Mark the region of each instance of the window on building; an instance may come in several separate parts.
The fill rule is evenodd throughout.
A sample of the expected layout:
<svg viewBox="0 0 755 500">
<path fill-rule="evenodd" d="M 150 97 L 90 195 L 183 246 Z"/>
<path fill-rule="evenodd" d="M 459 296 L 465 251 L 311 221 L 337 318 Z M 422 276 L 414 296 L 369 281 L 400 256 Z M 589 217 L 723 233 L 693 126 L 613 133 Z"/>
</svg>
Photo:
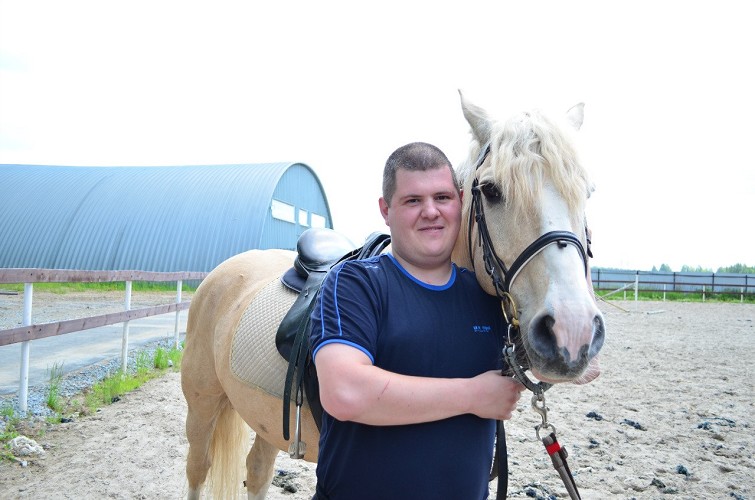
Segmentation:
<svg viewBox="0 0 755 500">
<path fill-rule="evenodd" d="M 326 218 L 320 215 L 315 213 L 311 213 L 311 227 L 321 228 L 325 228 L 326 226 Z"/>
<path fill-rule="evenodd" d="M 304 226 L 308 226 L 308 213 L 307 211 L 303 209 L 299 209 L 298 214 L 298 221 L 299 225 Z"/>
<path fill-rule="evenodd" d="M 271 203 L 271 213 L 274 218 L 292 223 L 296 223 L 295 212 L 295 206 L 273 199 Z"/>
</svg>

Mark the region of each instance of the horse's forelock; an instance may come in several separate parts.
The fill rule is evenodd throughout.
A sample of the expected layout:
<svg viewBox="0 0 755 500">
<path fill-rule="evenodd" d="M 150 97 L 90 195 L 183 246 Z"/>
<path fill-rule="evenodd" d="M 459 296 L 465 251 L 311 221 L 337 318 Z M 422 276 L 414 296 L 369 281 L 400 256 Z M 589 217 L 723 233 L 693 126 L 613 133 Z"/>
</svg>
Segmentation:
<svg viewBox="0 0 755 500">
<path fill-rule="evenodd" d="M 575 213 L 581 213 L 590 187 L 589 180 L 586 172 L 580 163 L 573 139 L 564 127 L 549 119 L 536 110 L 520 114 L 497 126 L 492 130 L 491 164 L 496 166 L 493 175 L 507 202 L 507 208 L 514 210 L 513 215 L 520 219 L 534 211 L 538 198 L 538 191 L 546 178 L 550 179 L 556 190 L 562 194 L 570 210 Z"/>
</svg>

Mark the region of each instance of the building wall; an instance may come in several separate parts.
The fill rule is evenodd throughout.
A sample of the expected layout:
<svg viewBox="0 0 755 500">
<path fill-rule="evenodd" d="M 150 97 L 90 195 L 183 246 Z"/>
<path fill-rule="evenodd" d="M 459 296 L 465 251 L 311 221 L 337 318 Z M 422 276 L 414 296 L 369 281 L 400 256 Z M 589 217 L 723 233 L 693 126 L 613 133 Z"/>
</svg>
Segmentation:
<svg viewBox="0 0 755 500">
<path fill-rule="evenodd" d="M 182 167 L 65 167 L 18 165 L 0 165 L 0 235 L 0 267 L 28 267 L 70 269 L 100 269 L 170 271 L 208 271 L 227 258 L 252 248 L 295 248 L 296 239 L 307 227 L 298 220 L 299 210 L 322 215 L 324 227 L 332 227 L 332 219 L 322 186 L 311 168 L 301 163 L 273 163 L 266 164 L 186 166 Z M 274 199 L 294 207 L 297 216 L 292 223 L 273 217 L 271 206 Z"/>
<path fill-rule="evenodd" d="M 312 189 L 311 175 L 308 169 L 302 165 L 294 165 L 285 172 L 277 184 L 272 196 L 271 208 L 266 219 L 260 248 L 283 248 L 294 250 L 299 235 L 310 227 L 332 227 L 329 216 L 329 209 L 325 197 L 320 195 L 318 190 Z"/>
</svg>

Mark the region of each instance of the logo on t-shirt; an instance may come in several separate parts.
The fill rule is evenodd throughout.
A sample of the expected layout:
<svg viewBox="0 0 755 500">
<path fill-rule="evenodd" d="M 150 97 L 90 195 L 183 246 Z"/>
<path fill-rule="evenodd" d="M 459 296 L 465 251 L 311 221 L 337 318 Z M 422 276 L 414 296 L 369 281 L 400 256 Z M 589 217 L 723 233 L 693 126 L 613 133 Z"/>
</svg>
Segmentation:
<svg viewBox="0 0 755 500">
<path fill-rule="evenodd" d="M 488 325 L 473 325 L 473 332 L 478 333 L 489 333 L 492 329 L 492 327 Z"/>
</svg>

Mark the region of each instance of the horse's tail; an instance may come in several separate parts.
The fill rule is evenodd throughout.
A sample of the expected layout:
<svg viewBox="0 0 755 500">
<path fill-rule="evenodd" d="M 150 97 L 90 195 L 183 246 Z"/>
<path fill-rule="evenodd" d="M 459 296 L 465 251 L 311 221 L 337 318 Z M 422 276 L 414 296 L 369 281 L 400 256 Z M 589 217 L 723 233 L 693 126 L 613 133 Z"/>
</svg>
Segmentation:
<svg viewBox="0 0 755 500">
<path fill-rule="evenodd" d="M 241 483 L 246 479 L 245 458 L 250 442 L 248 426 L 234 409 L 227 398 L 217 418 L 209 449 L 211 464 L 209 475 L 209 484 L 214 499 L 227 499 L 238 498 Z"/>
</svg>

